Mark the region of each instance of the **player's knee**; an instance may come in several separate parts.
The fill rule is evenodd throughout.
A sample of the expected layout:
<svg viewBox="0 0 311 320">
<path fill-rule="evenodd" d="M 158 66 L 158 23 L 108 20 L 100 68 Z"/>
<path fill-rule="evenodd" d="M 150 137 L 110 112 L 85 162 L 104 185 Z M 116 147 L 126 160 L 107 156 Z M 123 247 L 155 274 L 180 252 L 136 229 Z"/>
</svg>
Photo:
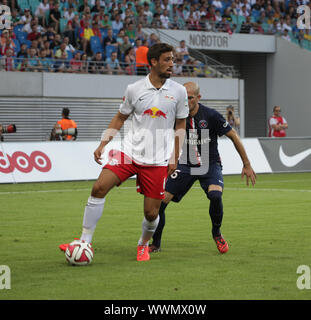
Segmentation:
<svg viewBox="0 0 311 320">
<path fill-rule="evenodd" d="M 98 197 L 98 196 L 100 193 L 100 188 L 98 183 L 96 182 L 95 182 L 92 189 L 91 194 L 92 197 Z"/>
<path fill-rule="evenodd" d="M 221 191 L 213 190 L 209 192 L 208 191 L 207 196 L 210 201 L 210 206 L 209 211 L 211 215 L 215 216 L 216 215 L 220 215 L 220 217 L 223 213 L 222 194 L 222 192 Z"/>
<path fill-rule="evenodd" d="M 101 198 L 105 197 L 106 193 L 107 195 L 107 190 L 101 186 L 101 185 L 98 181 L 94 183 L 91 194 L 92 197 Z"/>
<path fill-rule="evenodd" d="M 144 215 L 147 221 L 151 222 L 157 219 L 158 215 L 158 210 L 154 209 L 149 209 L 151 210 L 145 209 L 144 211 Z"/>
<path fill-rule="evenodd" d="M 213 202 L 217 202 L 222 201 L 222 192 L 217 190 L 213 190 L 208 192 L 207 191 L 207 196 L 209 200 Z"/>
<path fill-rule="evenodd" d="M 162 200 L 163 203 L 167 205 L 168 205 L 171 200 L 170 199 L 166 199 L 166 198 Z"/>
<path fill-rule="evenodd" d="M 161 201 L 167 205 L 172 199 L 173 199 L 174 195 L 166 191 L 165 192 L 165 198 Z"/>
</svg>

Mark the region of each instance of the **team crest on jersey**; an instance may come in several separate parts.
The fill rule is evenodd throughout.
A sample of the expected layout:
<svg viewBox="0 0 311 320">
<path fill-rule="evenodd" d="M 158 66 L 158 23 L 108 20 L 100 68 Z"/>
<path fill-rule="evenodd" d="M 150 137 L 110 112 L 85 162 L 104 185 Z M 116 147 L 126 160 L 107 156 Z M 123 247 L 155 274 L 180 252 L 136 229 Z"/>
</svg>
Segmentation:
<svg viewBox="0 0 311 320">
<path fill-rule="evenodd" d="M 174 97 L 169 95 L 165 95 L 166 100 L 167 99 L 174 100 L 176 99 Z"/>
<path fill-rule="evenodd" d="M 206 129 L 208 125 L 208 124 L 206 120 L 200 120 L 199 123 L 199 128 L 204 129 Z"/>
</svg>

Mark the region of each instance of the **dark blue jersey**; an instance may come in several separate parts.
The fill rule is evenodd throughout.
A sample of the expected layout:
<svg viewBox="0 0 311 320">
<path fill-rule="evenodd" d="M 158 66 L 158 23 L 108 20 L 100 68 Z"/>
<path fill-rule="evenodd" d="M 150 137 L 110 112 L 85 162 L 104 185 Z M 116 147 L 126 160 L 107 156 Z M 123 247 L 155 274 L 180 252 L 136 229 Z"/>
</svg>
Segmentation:
<svg viewBox="0 0 311 320">
<path fill-rule="evenodd" d="M 220 113 L 215 110 L 200 104 L 197 114 L 193 117 L 188 116 L 186 124 L 186 135 L 182 153 L 179 162 L 183 164 L 186 164 L 191 167 L 197 167 L 217 162 L 221 162 L 218 150 L 218 146 L 217 137 L 225 134 L 231 130 L 232 128 Z"/>
</svg>

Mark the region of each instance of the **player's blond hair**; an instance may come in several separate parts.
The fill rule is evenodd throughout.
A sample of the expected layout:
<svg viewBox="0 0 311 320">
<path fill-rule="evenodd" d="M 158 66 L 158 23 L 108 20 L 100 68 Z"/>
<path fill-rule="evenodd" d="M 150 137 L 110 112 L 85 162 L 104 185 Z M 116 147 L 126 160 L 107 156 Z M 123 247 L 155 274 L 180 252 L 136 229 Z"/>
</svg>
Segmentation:
<svg viewBox="0 0 311 320">
<path fill-rule="evenodd" d="M 195 82 L 185 82 L 187 83 L 182 84 L 186 87 L 191 90 L 197 95 L 201 94 L 200 93 L 200 89 L 199 85 Z"/>
</svg>

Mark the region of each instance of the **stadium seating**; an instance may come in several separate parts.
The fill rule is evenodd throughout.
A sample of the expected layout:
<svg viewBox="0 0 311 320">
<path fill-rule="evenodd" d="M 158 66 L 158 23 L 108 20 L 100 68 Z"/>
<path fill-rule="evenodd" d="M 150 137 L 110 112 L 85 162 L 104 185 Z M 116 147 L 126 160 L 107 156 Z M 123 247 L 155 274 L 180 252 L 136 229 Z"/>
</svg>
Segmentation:
<svg viewBox="0 0 311 320">
<path fill-rule="evenodd" d="M 118 36 L 119 30 L 120 29 L 113 29 L 113 37 L 117 38 L 116 37 Z"/>
<path fill-rule="evenodd" d="M 30 6 L 28 0 L 17 0 L 17 3 L 19 7 L 23 12 L 25 10 L 23 9 L 29 8 L 30 10 Z"/>
<path fill-rule="evenodd" d="M 232 14 L 231 16 L 232 22 L 233 23 L 236 25 L 238 24 L 238 16 Z"/>
<path fill-rule="evenodd" d="M 32 14 L 34 15 L 38 6 L 39 6 L 40 2 L 39 0 L 28 0 L 29 2 L 29 6 Z"/>
<path fill-rule="evenodd" d="M 20 43 L 17 39 L 13 39 L 14 44 L 15 46 L 14 50 L 15 52 L 15 56 L 20 50 Z"/>
<path fill-rule="evenodd" d="M 107 35 L 107 29 L 105 28 L 101 28 L 100 31 L 101 31 L 102 39 L 106 37 Z"/>
<path fill-rule="evenodd" d="M 23 31 L 20 31 L 16 32 L 16 37 L 20 44 L 26 43 L 27 39 L 28 33 Z"/>
<path fill-rule="evenodd" d="M 269 24 L 267 23 L 263 23 L 261 26 L 263 29 L 265 33 L 267 33 L 269 29 Z"/>
<path fill-rule="evenodd" d="M 112 45 L 106 45 L 105 51 L 105 55 L 106 59 L 110 57 L 112 52 L 113 52 L 117 51 L 116 47 Z"/>
<path fill-rule="evenodd" d="M 22 31 L 23 25 L 21 24 L 17 24 L 19 25 L 14 26 L 13 31 L 16 35 L 17 33 Z"/>
<path fill-rule="evenodd" d="M 112 51 L 118 51 L 118 57 L 121 63 L 124 63 L 124 52 L 121 53 L 115 46 L 108 45 L 104 50 L 101 41 L 107 34 L 107 28 L 101 28 L 101 39 L 97 36 L 91 38 L 90 45 L 91 50 L 87 52 L 89 58 L 97 52 L 102 52 L 105 58 L 110 57 Z M 260 29 L 257 24 L 260 18 L 262 10 L 257 10 L 253 8 L 249 12 L 253 25 L 252 32 L 257 33 L 271 33 L 271 24 L 273 20 L 270 15 L 266 12 L 266 20 L 260 21 Z M 246 21 L 246 17 L 240 14 L 238 6 L 235 11 L 231 10 L 231 19 L 229 19 L 229 24 L 232 32 L 236 33 L 245 32 L 245 30 L 241 31 L 241 25 Z M 297 17 L 293 17 L 291 27 L 294 29 L 289 34 L 292 42 L 307 50 L 311 50 L 311 41 L 306 39 L 300 39 L 298 36 L 299 31 L 296 26 Z M 31 41 L 27 40 L 27 33 L 22 30 L 23 24 L 14 25 L 14 34 L 16 35 L 15 44 L 16 50 L 19 50 L 21 44 L 26 43 L 29 48 L 31 45 Z M 29 8 L 33 16 L 41 0 L 17 0 L 18 9 L 20 18 L 24 13 L 24 9 Z M 62 35 L 67 28 L 68 20 L 63 17 L 64 12 L 68 6 L 67 0 L 62 0 L 60 3 L 61 18 L 59 22 L 59 31 Z M 139 8 L 131 1 L 126 3 L 131 5 L 135 16 L 131 18 L 135 25 L 142 22 L 137 14 Z M 80 44 L 79 33 L 80 27 L 74 28 L 75 44 L 77 50 L 81 49 Z M 226 8 L 230 8 L 233 0 L 223 0 L 219 12 L 224 13 Z M 190 7 L 195 5 L 189 0 L 185 0 L 183 14 L 189 14 Z M 178 27 L 187 29 L 187 22 L 184 18 L 178 17 L 179 22 Z M 105 5 L 104 13 L 108 14 L 111 22 L 113 15 L 109 7 Z M 148 16 L 146 27 L 150 27 L 154 21 L 153 16 Z M 153 1 L 149 2 L 149 10 L 154 14 L 156 9 Z M 217 22 L 209 21 L 212 27 L 210 31 L 215 32 L 220 31 L 215 28 Z M 170 22 L 173 23 L 173 5 L 169 3 L 170 11 Z M 290 5 L 299 6 L 291 0 L 285 0 L 286 9 Z M 120 30 L 113 29 L 113 35 L 116 39 Z M 49 9 L 46 13 L 46 20 L 49 24 Z M 88 0 L 89 7 L 92 9 L 93 0 Z M 281 11 L 281 15 L 285 18 L 287 11 Z M 91 12 L 92 21 L 97 13 Z M 135 47 L 135 39 L 131 38 L 130 41 Z M 282 32 L 277 31 L 274 35 L 281 36 Z M 198 11 L 201 2 L 196 2 Z M 80 20 L 84 15 L 81 11 L 79 15 Z M 78 6 L 82 4 L 82 0 L 78 0 Z M 209 7 L 213 1 L 209 1 L 208 3 Z M 143 6 L 143 0 L 139 5 Z M 126 8 L 122 8 L 124 14 Z"/>
<path fill-rule="evenodd" d="M 99 52 L 103 53 L 103 49 L 101 44 L 100 39 L 98 36 L 93 36 L 92 38 L 91 36 L 90 43 L 91 49 L 93 54 L 97 54 L 95 53 Z"/>
<path fill-rule="evenodd" d="M 70 50 L 66 50 L 68 57 L 67 55 L 67 60 L 71 60 L 73 58 L 73 54 Z"/>
<path fill-rule="evenodd" d="M 61 18 L 60 20 L 59 29 L 60 27 L 60 32 L 63 33 L 65 31 L 68 21 L 66 18 Z"/>
</svg>

